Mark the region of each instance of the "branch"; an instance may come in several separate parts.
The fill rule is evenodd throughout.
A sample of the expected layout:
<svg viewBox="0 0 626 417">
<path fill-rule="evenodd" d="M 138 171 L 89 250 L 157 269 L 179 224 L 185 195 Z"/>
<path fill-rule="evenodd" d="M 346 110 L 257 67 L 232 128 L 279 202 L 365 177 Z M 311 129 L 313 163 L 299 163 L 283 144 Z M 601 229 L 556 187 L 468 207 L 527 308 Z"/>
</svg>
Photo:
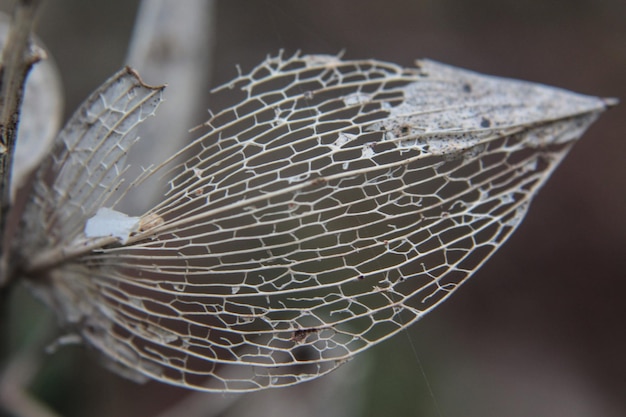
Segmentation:
<svg viewBox="0 0 626 417">
<path fill-rule="evenodd" d="M 45 53 L 40 49 L 32 47 L 30 39 L 38 9 L 43 0 L 19 0 L 16 5 L 6 44 L 2 52 L 2 58 L 0 70 L 0 236 L 4 235 L 7 217 L 11 202 L 10 182 L 14 151 L 17 135 L 20 108 L 23 98 L 25 80 L 33 64 L 45 57 Z M 6 249 L 3 244 L 4 239 L 0 238 L 0 252 L 3 260 L 0 266 L 0 289 L 8 284 L 9 276 L 5 262 L 7 256 L 3 253 Z"/>
<path fill-rule="evenodd" d="M 7 367 L 0 376 L 0 411 L 4 410 L 17 417 L 60 417 L 54 411 L 34 398 L 28 393 L 27 388 L 34 376 L 38 368 L 39 362 L 37 358 L 29 351 L 25 351 L 13 358 Z"/>
</svg>

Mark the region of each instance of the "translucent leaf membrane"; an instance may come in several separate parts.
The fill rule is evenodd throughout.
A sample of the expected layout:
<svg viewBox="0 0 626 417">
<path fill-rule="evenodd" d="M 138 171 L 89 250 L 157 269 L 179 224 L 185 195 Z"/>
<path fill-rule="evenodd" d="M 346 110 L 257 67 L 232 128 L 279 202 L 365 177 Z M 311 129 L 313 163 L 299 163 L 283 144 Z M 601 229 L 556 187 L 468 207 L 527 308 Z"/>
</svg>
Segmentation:
<svg viewBox="0 0 626 417">
<path fill-rule="evenodd" d="M 49 152 L 55 137 L 61 126 L 63 110 L 63 96 L 59 72 L 55 64 L 51 59 L 47 58 L 34 66 L 29 74 L 25 88 L 24 100 L 21 111 L 18 138 L 15 149 L 14 160 L 11 177 L 11 190 L 13 199 L 20 188 L 28 182 L 28 177 L 45 158 Z"/>
<path fill-rule="evenodd" d="M 534 84 L 485 76 L 424 60 L 411 69 L 376 61 L 342 61 L 335 57 L 297 55 L 290 58 L 271 57 L 250 72 L 235 79 L 220 92 L 244 94 L 235 105 L 215 113 L 203 127 L 207 132 L 157 171 L 171 178 L 167 192 L 126 245 L 113 244 L 60 263 L 51 275 L 49 289 L 68 321 L 75 324 L 86 341 L 114 360 L 145 375 L 175 385 L 208 391 L 244 391 L 295 384 L 327 373 L 357 353 L 407 327 L 444 301 L 501 245 L 522 220 L 532 198 L 575 141 L 606 106 L 606 101 Z M 65 199 L 72 208 L 91 201 Z"/>
<path fill-rule="evenodd" d="M 47 248 L 64 249 L 82 238 L 86 221 L 96 213 L 101 206 L 114 205 L 127 189 L 124 180 L 127 153 L 137 138 L 134 132 L 139 124 L 154 112 L 161 100 L 162 87 L 157 88 L 146 86 L 131 69 L 125 68 L 106 81 L 82 104 L 56 138 L 53 150 L 37 171 L 33 186 L 32 196 L 24 211 L 23 252 L 31 256 Z"/>
</svg>

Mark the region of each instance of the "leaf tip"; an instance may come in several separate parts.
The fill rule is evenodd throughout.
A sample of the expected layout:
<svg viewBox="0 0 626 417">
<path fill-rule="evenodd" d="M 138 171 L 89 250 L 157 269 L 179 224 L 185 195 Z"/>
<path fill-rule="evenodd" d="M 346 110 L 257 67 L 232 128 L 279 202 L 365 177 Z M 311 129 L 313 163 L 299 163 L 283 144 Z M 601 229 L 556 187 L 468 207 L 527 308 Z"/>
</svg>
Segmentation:
<svg viewBox="0 0 626 417">
<path fill-rule="evenodd" d="M 620 103 L 619 99 L 614 97 L 607 97 L 603 98 L 600 98 L 600 99 L 604 104 L 606 108 L 610 108 L 615 107 Z"/>
<path fill-rule="evenodd" d="M 134 69 L 128 65 L 127 64 L 124 68 L 125 72 L 135 78 L 137 81 L 141 86 L 141 87 L 153 90 L 162 90 L 166 88 L 168 84 L 154 85 L 150 85 L 144 82 L 139 73 Z"/>
</svg>

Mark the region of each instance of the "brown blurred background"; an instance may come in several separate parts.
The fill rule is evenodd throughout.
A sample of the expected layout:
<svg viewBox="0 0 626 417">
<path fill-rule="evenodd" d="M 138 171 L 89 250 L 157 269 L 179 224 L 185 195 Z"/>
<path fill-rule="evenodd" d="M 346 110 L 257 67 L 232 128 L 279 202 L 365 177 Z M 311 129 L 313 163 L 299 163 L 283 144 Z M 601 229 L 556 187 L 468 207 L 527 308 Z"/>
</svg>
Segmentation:
<svg viewBox="0 0 626 417">
<path fill-rule="evenodd" d="M 531 416 L 569 417 L 596 416 L 616 417 L 626 415 L 626 131 L 626 103 L 604 114 L 574 149 L 535 200 L 524 223 L 500 251 L 452 299 L 407 332 L 379 345 L 350 364 L 357 374 L 344 380 L 355 385 L 356 416 L 441 416 L 450 417 Z M 283 47 L 287 52 L 336 53 L 345 50 L 345 58 L 376 58 L 410 66 L 415 58 L 426 57 L 485 73 L 535 81 L 593 95 L 626 98 L 626 2 L 622 0 L 383 0 L 316 0 L 218 0 L 215 53 L 212 58 L 212 87 L 234 77 L 236 63 L 246 70 Z M 66 95 L 67 115 L 96 87 L 123 64 L 138 1 L 48 0 L 37 31 L 61 69 Z M 69 347 L 47 358 L 32 391 L 65 416 L 152 416 L 188 393 L 153 382 L 139 387 L 104 370 L 93 356 L 76 347 Z M 48 313 L 23 296 L 15 326 L 17 337 Z M 299 411 L 313 406 L 326 416 L 335 403 L 308 395 L 290 415 L 303 415 Z M 285 389 L 285 398 L 298 395 L 298 389 Z M 241 398 L 242 402 L 260 401 L 258 396 Z M 212 396 L 205 396 L 206 408 L 211 409 Z M 3 10 L 9 10 L 12 2 L 2 1 Z M 365 375 L 367 381 L 360 384 L 358 375 Z"/>
</svg>

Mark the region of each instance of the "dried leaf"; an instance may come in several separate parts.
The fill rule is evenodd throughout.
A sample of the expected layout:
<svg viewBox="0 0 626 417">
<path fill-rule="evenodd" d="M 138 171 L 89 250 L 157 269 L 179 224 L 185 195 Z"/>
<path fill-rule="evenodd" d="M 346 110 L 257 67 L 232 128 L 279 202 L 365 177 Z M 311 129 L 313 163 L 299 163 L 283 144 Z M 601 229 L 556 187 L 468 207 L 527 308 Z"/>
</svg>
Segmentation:
<svg viewBox="0 0 626 417">
<path fill-rule="evenodd" d="M 55 158 L 54 185 L 39 193 L 29 212 L 45 220 L 51 211 L 55 220 L 32 232 L 40 236 L 50 232 L 59 237 L 25 254 L 27 272 L 50 268 L 47 281 L 32 280 L 67 321 L 77 326 L 85 341 L 127 368 L 168 383 L 206 391 L 244 391 L 295 384 L 327 373 L 357 353 L 407 327 L 447 299 L 502 244 L 523 219 L 532 198 L 577 139 L 606 107 L 607 101 L 530 83 L 485 76 L 429 61 L 421 61 L 412 69 L 377 61 L 343 61 L 333 56 L 294 56 L 290 58 L 272 57 L 219 91 L 244 94 L 238 103 L 211 116 L 201 137 L 161 166 L 153 175 L 172 175 L 162 201 L 141 219 L 144 225 L 122 245 L 112 239 L 86 248 L 60 236 L 74 236 L 110 194 L 122 168 L 123 159 L 98 156 L 94 166 L 86 149 L 114 149 L 122 141 L 95 134 L 85 141 L 70 133 L 83 131 L 84 121 L 77 121 L 62 135 L 65 158 Z M 96 177 L 109 179 L 100 191 L 107 197 L 93 197 L 95 167 L 111 167 L 111 159 L 117 165 Z M 64 166 L 69 165 L 73 177 L 90 181 L 70 181 Z M 133 193 L 142 192 L 139 180 Z"/>
<path fill-rule="evenodd" d="M 128 151 L 137 138 L 133 132 L 141 122 L 153 114 L 161 99 L 162 87 L 155 88 L 144 85 L 132 70 L 125 68 L 106 82 L 82 104 L 57 137 L 52 153 L 41 165 L 37 171 L 32 196 L 24 211 L 25 226 L 24 252 L 31 254 L 38 253 L 46 248 L 64 248 L 84 238 L 84 230 L 87 219 L 93 216 L 102 207 L 113 207 L 128 189 L 124 184 L 124 175 L 127 169 L 126 158 Z"/>
</svg>

